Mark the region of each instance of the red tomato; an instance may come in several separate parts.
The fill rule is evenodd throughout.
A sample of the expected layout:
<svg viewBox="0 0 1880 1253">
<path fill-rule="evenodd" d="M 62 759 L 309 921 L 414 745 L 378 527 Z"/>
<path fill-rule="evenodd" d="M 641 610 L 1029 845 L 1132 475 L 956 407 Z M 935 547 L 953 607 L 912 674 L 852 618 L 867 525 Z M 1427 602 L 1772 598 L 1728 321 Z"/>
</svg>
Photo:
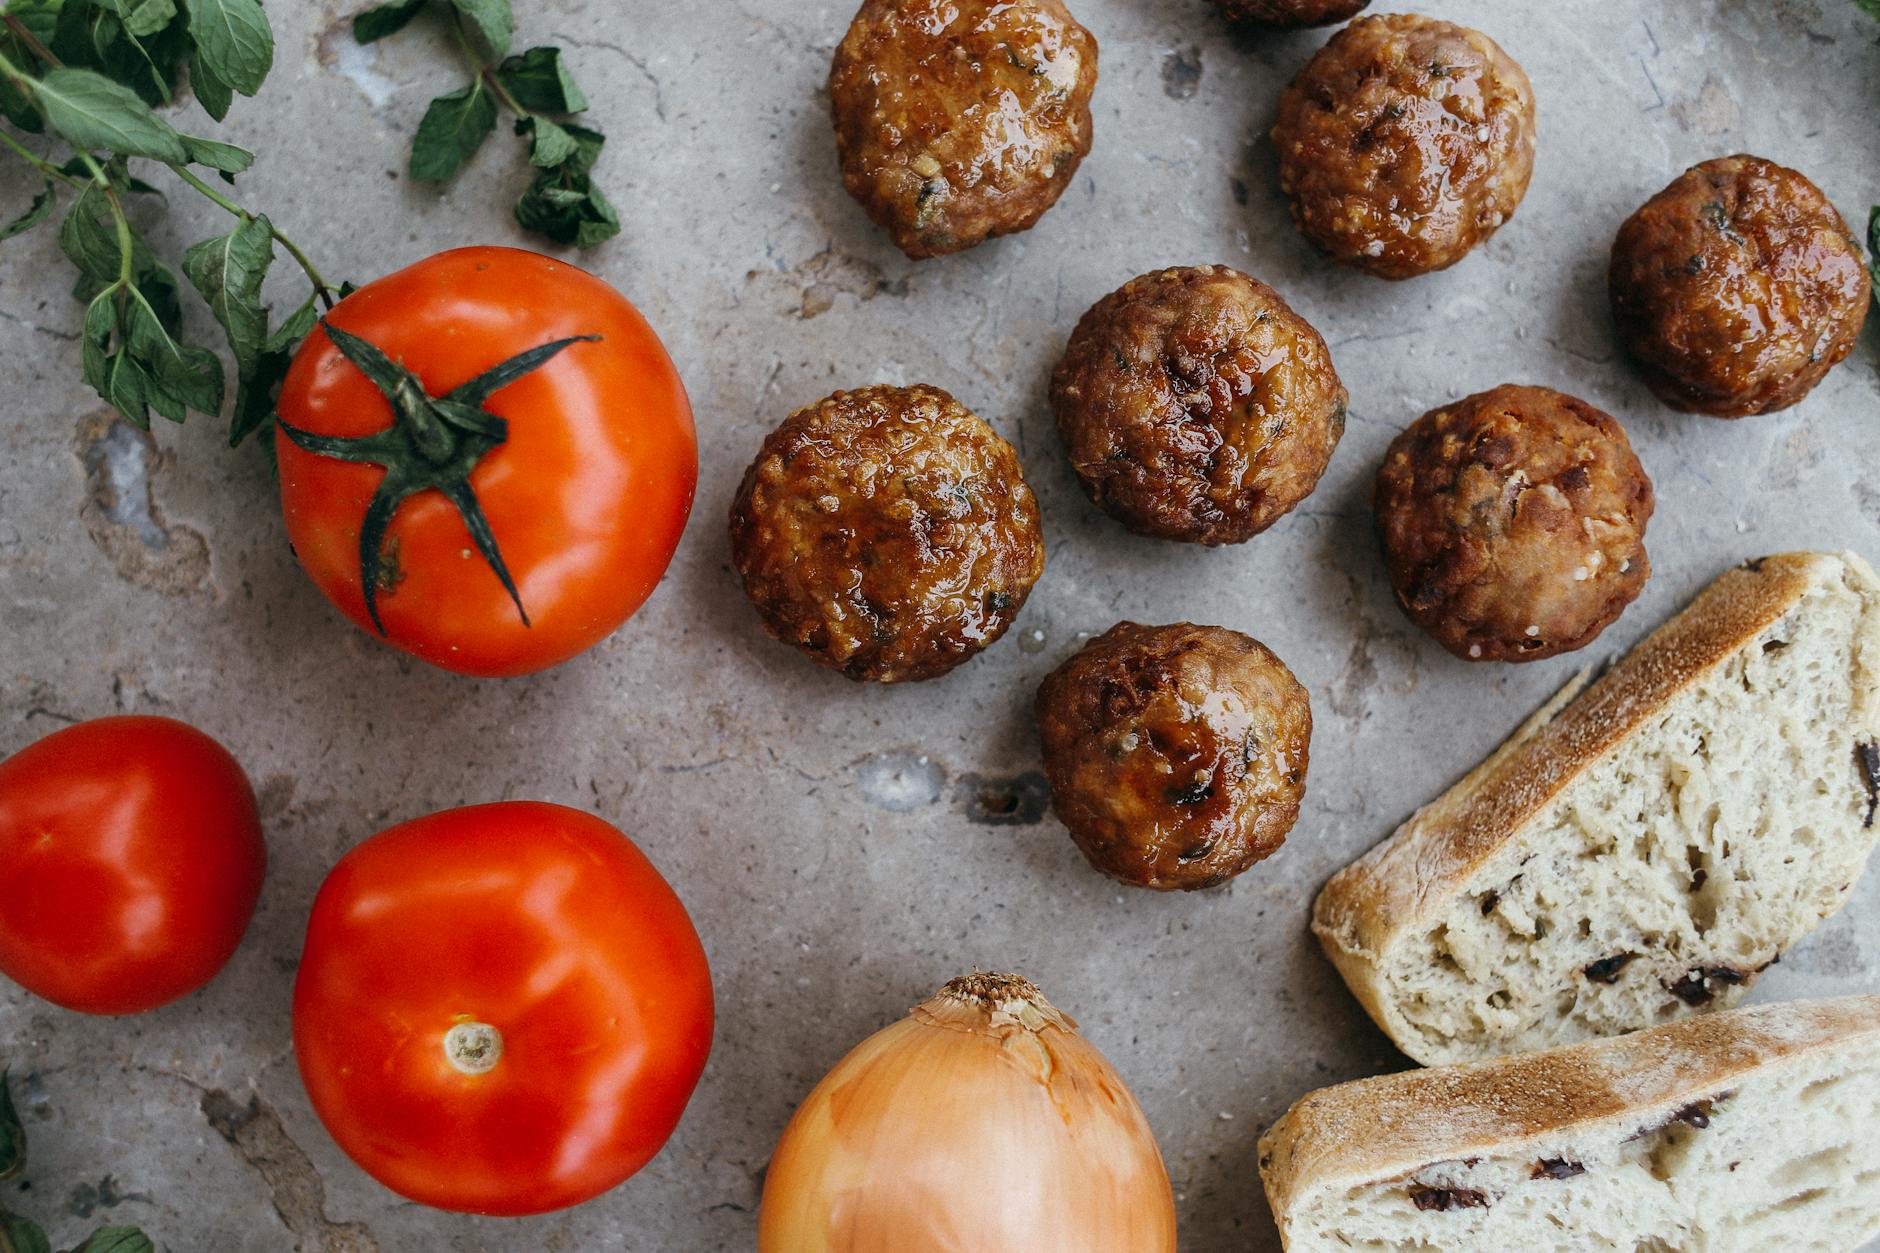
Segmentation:
<svg viewBox="0 0 1880 1253">
<path fill-rule="evenodd" d="M 502 677 L 538 671 L 572 658 L 612 633 L 644 603 L 670 562 L 689 514 L 698 473 L 695 434 L 684 387 L 657 336 L 630 303 L 604 281 L 562 261 L 515 249 L 478 247 L 444 252 L 361 288 L 334 308 L 326 321 L 361 337 L 413 372 L 432 397 L 442 396 L 501 362 L 557 339 L 596 334 L 600 341 L 576 343 L 491 396 L 483 407 L 508 423 L 507 440 L 478 460 L 468 477 L 530 625 L 477 547 L 459 509 L 438 490 L 421 490 L 399 506 L 380 550 L 377 604 L 390 644 L 457 673 Z M 354 622 L 374 632 L 362 587 L 361 533 L 369 503 L 387 474 L 380 466 L 306 451 L 277 428 L 280 485 L 287 528 L 298 559 L 324 594 Z M 278 406 L 282 422 L 317 436 L 361 437 L 391 428 L 394 410 L 381 392 L 319 328 L 304 341 L 285 381 Z"/>
<path fill-rule="evenodd" d="M 523 1215 L 577 1204 L 619 1184 L 655 1155 L 676 1126 L 706 1062 L 714 1022 L 706 954 L 681 902 L 645 856 L 614 827 L 578 810 L 543 803 L 507 802 L 441 812 L 388 830 L 355 847 L 331 872 L 316 898 L 294 993 L 294 1048 L 314 1108 L 338 1143 L 368 1173 L 407 1198 L 441 1208 L 494 1215 Z"/>
<path fill-rule="evenodd" d="M 214 739 L 180 722 L 158 717 L 112 717 L 74 725 L 51 734 L 0 763 L 0 971 L 49 1002 L 89 1013 L 130 1014 L 161 1006 L 203 986 L 227 963 L 252 917 L 264 874 L 266 852 L 252 789 L 239 764 Z"/>
</svg>

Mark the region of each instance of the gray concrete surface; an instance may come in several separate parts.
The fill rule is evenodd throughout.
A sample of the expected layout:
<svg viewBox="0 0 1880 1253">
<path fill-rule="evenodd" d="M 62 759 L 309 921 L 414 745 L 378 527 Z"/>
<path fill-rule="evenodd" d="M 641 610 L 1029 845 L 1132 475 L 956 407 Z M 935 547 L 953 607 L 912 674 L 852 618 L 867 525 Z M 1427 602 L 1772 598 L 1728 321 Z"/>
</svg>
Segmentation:
<svg viewBox="0 0 1880 1253">
<path fill-rule="evenodd" d="M 821 88 L 848 0 L 518 0 L 523 40 L 564 43 L 611 140 L 602 175 L 627 224 L 622 238 L 585 259 L 640 303 L 679 361 L 698 412 L 703 471 L 694 522 L 669 578 L 639 618 L 592 655 L 528 681 L 472 682 L 411 664 L 339 620 L 292 562 L 260 450 L 226 453 L 210 421 L 143 437 L 105 421 L 78 379 L 76 307 L 52 230 L 0 246 L 0 754 L 76 718 L 148 710 L 195 721 L 234 748 L 261 789 L 273 861 L 257 920 L 229 970 L 202 994 L 133 1021 L 91 1020 L 0 989 L 0 1058 L 20 1077 L 35 1159 L 17 1201 L 71 1239 L 85 1221 L 139 1221 L 170 1250 L 748 1250 L 766 1155 L 798 1098 L 844 1050 L 947 978 L 977 965 L 1025 971 L 1083 1025 L 1132 1083 L 1161 1139 L 1193 1253 L 1278 1248 L 1251 1159 L 1259 1129 L 1309 1087 L 1402 1065 L 1307 939 L 1306 907 L 1318 883 L 1476 761 L 1578 665 L 1634 641 L 1733 561 L 1791 547 L 1850 547 L 1880 558 L 1875 335 L 1797 411 L 1731 424 L 1670 414 L 1616 360 L 1603 295 L 1604 257 L 1619 220 L 1690 162 L 1748 149 L 1804 169 L 1855 219 L 1880 197 L 1880 28 L 1845 0 L 1430 0 L 1429 11 L 1491 31 L 1532 73 L 1540 104 L 1539 168 L 1525 206 L 1488 247 L 1449 273 L 1391 286 L 1323 264 L 1289 228 L 1263 138 L 1278 91 L 1324 35 L 1236 40 L 1200 0 L 1074 0 L 1103 45 L 1094 155 L 1040 229 L 948 261 L 905 262 L 841 192 Z M 445 1215 L 400 1202 L 345 1161 L 309 1111 L 289 1049 L 288 993 L 311 893 L 339 853 L 384 825 L 435 809 L 506 796 L 589 806 L 637 838 L 689 902 L 713 959 L 722 1020 L 710 1068 L 685 1122 L 661 1158 L 619 1190 L 571 1212 L 514 1223 Z M 1050 567 L 1012 637 L 949 679 L 896 691 L 852 686 L 763 638 L 730 573 L 723 519 L 736 480 L 765 430 L 795 404 L 874 380 L 948 387 L 1018 443 L 1045 512 Z M 1209 553 L 1132 538 L 1087 506 L 1058 450 L 1044 396 L 1048 372 L 1078 313 L 1138 271 L 1202 260 L 1234 264 L 1270 281 L 1324 331 L 1354 398 L 1350 431 L 1323 486 L 1296 516 L 1246 547 Z M 1556 384 L 1620 414 L 1660 489 L 1652 583 L 1588 654 L 1522 668 L 1469 668 L 1413 632 L 1390 603 L 1370 538 L 1366 488 L 1388 438 L 1425 407 L 1504 380 Z M 1029 707 L 1034 684 L 1088 634 L 1125 617 L 1218 621 L 1272 645 L 1310 687 L 1318 720 L 1307 806 L 1284 852 L 1225 889 L 1183 898 L 1120 890 L 1088 870 L 1055 820 L 1041 815 Z M 271 5 L 281 51 L 263 96 L 234 110 L 231 136 L 262 153 L 240 190 L 338 273 L 365 280 L 446 245 L 518 241 L 505 208 L 524 172 L 505 136 L 442 194 L 402 177 L 403 152 L 426 101 L 457 73 L 432 35 L 357 50 L 339 22 L 352 0 Z M 1765 978 L 1759 998 L 1823 995 L 1880 987 L 1880 876 L 1868 875 L 1847 909 Z M 225 227 L 181 194 L 156 233 L 182 243 Z M 1011 787 L 1022 799 L 1015 820 L 994 820 L 978 798 Z M 25 180 L 3 172 L 0 214 L 24 205 Z"/>
</svg>

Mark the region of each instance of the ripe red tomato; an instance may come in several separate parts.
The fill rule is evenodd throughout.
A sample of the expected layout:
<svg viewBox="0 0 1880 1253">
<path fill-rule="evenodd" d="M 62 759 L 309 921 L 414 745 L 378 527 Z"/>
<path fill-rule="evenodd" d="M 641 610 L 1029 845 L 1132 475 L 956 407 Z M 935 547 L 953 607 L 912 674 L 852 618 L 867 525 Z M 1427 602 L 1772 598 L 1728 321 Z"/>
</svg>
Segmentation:
<svg viewBox="0 0 1880 1253">
<path fill-rule="evenodd" d="M 514 248 L 476 247 L 443 252 L 359 289 L 332 309 L 326 321 L 367 341 L 414 374 L 431 397 L 443 397 L 496 365 L 552 341 L 589 335 L 490 395 L 483 408 L 507 424 L 506 439 L 479 457 L 474 433 L 444 424 L 442 458 L 463 454 L 468 482 L 517 593 L 512 599 L 454 502 L 439 489 L 420 487 L 399 505 L 377 551 L 376 604 L 389 643 L 417 657 L 456 672 L 499 677 L 534 672 L 568 660 L 611 634 L 641 606 L 667 568 L 687 520 L 697 479 L 696 439 L 684 387 L 658 338 L 631 304 L 604 281 L 564 262 Z M 388 476 L 382 464 L 308 451 L 280 427 L 276 435 L 282 502 L 290 538 L 301 563 L 327 598 L 358 625 L 375 630 L 361 581 L 368 507 Z M 381 391 L 337 346 L 323 325 L 304 340 L 278 401 L 282 423 L 315 437 L 361 438 L 392 430 L 395 410 Z"/>
<path fill-rule="evenodd" d="M 130 1014 L 161 1006 L 203 986 L 227 963 L 251 919 L 265 872 L 266 852 L 252 789 L 239 764 L 216 740 L 178 721 L 155 717 L 113 717 L 82 723 L 55 732 L 0 763 L 0 972 L 48 1001 L 91 1014 Z"/>
<path fill-rule="evenodd" d="M 543 803 L 507 802 L 441 812 L 388 830 L 352 849 L 330 873 L 314 904 L 294 994 L 293 1037 L 301 1072 L 315 1110 L 338 1143 L 364 1170 L 404 1197 L 441 1208 L 493 1215 L 525 1215 L 577 1204 L 621 1183 L 654 1156 L 674 1129 L 706 1064 L 714 1011 L 706 956 L 682 903 L 646 857 L 613 826 L 580 811 Z"/>
</svg>

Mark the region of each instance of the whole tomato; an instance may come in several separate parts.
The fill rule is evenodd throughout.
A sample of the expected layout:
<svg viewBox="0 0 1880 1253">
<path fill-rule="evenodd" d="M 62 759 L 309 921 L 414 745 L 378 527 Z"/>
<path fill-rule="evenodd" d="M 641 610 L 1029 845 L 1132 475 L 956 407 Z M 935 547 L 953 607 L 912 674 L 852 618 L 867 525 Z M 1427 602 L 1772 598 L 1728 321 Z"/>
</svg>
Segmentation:
<svg viewBox="0 0 1880 1253">
<path fill-rule="evenodd" d="M 674 1129 L 704 1067 L 711 1041 L 714 1007 L 706 956 L 682 903 L 644 855 L 613 826 L 580 811 L 543 803 L 507 802 L 446 811 L 394 827 L 358 845 L 335 866 L 314 903 L 294 994 L 293 1038 L 300 1069 L 315 1110 L 343 1150 L 379 1181 L 407 1198 L 440 1208 L 492 1215 L 523 1215 L 577 1204 L 621 1183 L 655 1155 Z"/>
<path fill-rule="evenodd" d="M 324 594 L 354 622 L 418 658 L 459 673 L 502 677 L 538 671 L 572 658 L 612 633 L 642 605 L 666 570 L 688 518 L 698 472 L 694 426 L 682 383 L 655 333 L 630 303 L 605 282 L 565 262 L 513 248 L 475 247 L 444 252 L 370 284 L 341 301 L 300 347 L 280 394 L 276 442 L 284 517 L 298 559 Z M 478 386 L 506 362 L 515 370 Z"/>
<path fill-rule="evenodd" d="M 160 717 L 111 717 L 70 726 L 35 742 L 0 764 L 0 972 L 45 999 L 70 1009 L 99 1014 L 130 1014 L 161 1006 L 203 986 L 226 964 L 251 920 L 265 871 L 266 853 L 253 791 L 239 764 L 216 740 L 182 723 Z"/>
</svg>

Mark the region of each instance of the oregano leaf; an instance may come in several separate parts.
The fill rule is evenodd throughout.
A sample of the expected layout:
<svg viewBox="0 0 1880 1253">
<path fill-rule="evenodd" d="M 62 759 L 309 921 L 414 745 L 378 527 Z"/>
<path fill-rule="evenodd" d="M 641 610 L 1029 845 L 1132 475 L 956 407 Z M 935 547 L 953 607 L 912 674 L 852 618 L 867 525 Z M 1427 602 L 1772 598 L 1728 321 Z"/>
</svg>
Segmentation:
<svg viewBox="0 0 1880 1253">
<path fill-rule="evenodd" d="M 109 400 L 106 381 L 108 353 L 112 337 L 118 326 L 115 290 L 107 290 L 94 297 L 88 305 L 83 324 L 81 348 L 84 381 L 93 387 L 103 399 Z"/>
<path fill-rule="evenodd" d="M 239 375 L 229 434 L 229 447 L 235 447 L 264 426 L 274 415 L 279 389 L 291 365 L 295 351 L 317 323 L 318 315 L 314 298 L 310 296 L 295 312 L 266 338 L 261 351 Z"/>
<path fill-rule="evenodd" d="M 0 229 L 0 242 L 32 229 L 49 218 L 56 207 L 56 189 L 49 177 L 44 183 L 43 189 L 36 195 L 27 210 Z M 0 1151 L 0 1168 L 4 1163 L 4 1153 Z M 4 1138 L 0 1135 L 0 1145 L 4 1144 Z M 0 1178 L 5 1178 L 4 1173 L 0 1173 Z"/>
<path fill-rule="evenodd" d="M 494 61 L 503 58 L 508 52 L 514 34 L 514 19 L 509 0 L 451 0 L 452 5 L 485 55 Z"/>
<path fill-rule="evenodd" d="M 106 401 L 114 407 L 124 419 L 140 429 L 149 429 L 148 403 L 145 396 L 150 382 L 149 374 L 136 362 L 127 349 L 121 348 L 108 359 L 105 368 L 105 382 L 100 391 Z"/>
<path fill-rule="evenodd" d="M 175 18 L 177 11 L 174 0 L 118 0 L 111 6 L 118 15 L 129 35 L 140 38 L 154 36 L 163 30 Z"/>
<path fill-rule="evenodd" d="M 560 49 L 553 47 L 535 47 L 503 61 L 496 71 L 498 79 L 517 101 L 531 111 L 570 114 L 583 112 L 590 103 L 565 66 Z"/>
<path fill-rule="evenodd" d="M 431 102 L 414 138 L 409 170 L 412 177 L 421 181 L 443 181 L 457 172 L 493 130 L 497 119 L 498 107 L 493 96 L 479 79 L 460 90 L 435 99 Z"/>
<path fill-rule="evenodd" d="M 424 7 L 426 0 L 392 0 L 361 12 L 354 17 L 352 27 L 353 36 L 359 43 L 368 44 L 389 36 L 403 29 Z"/>
<path fill-rule="evenodd" d="M 183 271 L 224 330 L 239 372 L 246 374 L 263 351 L 267 337 L 267 314 L 261 303 L 261 290 L 273 255 L 271 224 L 265 216 L 256 215 L 228 234 L 193 245 L 184 256 Z"/>
<path fill-rule="evenodd" d="M 83 150 L 103 150 L 128 156 L 141 156 L 165 162 L 183 163 L 188 157 L 180 136 L 129 89 L 93 71 L 68 67 L 52 70 L 39 80 L 34 90 L 49 125 L 76 148 Z"/>
<path fill-rule="evenodd" d="M 192 53 L 189 65 L 190 83 L 197 100 L 209 116 L 218 122 L 224 121 L 231 107 L 234 94 L 232 87 L 220 78 L 204 59 L 199 48 Z"/>
<path fill-rule="evenodd" d="M 130 1226 L 113 1226 L 96 1231 L 70 1253 L 154 1253 L 155 1245 L 141 1230 Z"/>
<path fill-rule="evenodd" d="M 122 266 L 121 249 L 109 208 L 101 191 L 94 185 L 87 185 L 70 206 L 62 223 L 60 234 L 60 248 L 85 277 L 101 285 L 114 282 L 119 276 Z"/>
<path fill-rule="evenodd" d="M 213 415 L 220 410 L 224 384 L 221 364 L 214 354 L 204 349 L 179 344 L 140 290 L 127 302 L 125 320 L 129 352 L 145 365 L 160 387 L 149 389 L 149 404 L 174 421 L 183 421 L 182 407 Z M 160 402 L 173 401 L 168 407 Z"/>
<path fill-rule="evenodd" d="M 531 136 L 530 155 L 531 163 L 540 168 L 551 168 L 562 165 L 578 153 L 578 144 L 572 135 L 562 126 L 547 118 L 536 116 L 517 122 L 517 133 Z"/>
<path fill-rule="evenodd" d="M 28 1219 L 0 1209 L 0 1238 L 5 1240 L 12 1253 L 52 1253 L 50 1243 L 42 1229 Z"/>
<path fill-rule="evenodd" d="M 186 0 L 189 14 L 189 31 L 198 55 L 220 81 L 246 97 L 255 95 L 272 66 L 274 51 L 273 34 L 259 0 Z"/>
<path fill-rule="evenodd" d="M 255 158 L 253 153 L 236 146 L 191 135 L 182 135 L 182 139 L 190 163 L 204 166 L 229 175 L 245 172 L 252 165 Z"/>
</svg>

